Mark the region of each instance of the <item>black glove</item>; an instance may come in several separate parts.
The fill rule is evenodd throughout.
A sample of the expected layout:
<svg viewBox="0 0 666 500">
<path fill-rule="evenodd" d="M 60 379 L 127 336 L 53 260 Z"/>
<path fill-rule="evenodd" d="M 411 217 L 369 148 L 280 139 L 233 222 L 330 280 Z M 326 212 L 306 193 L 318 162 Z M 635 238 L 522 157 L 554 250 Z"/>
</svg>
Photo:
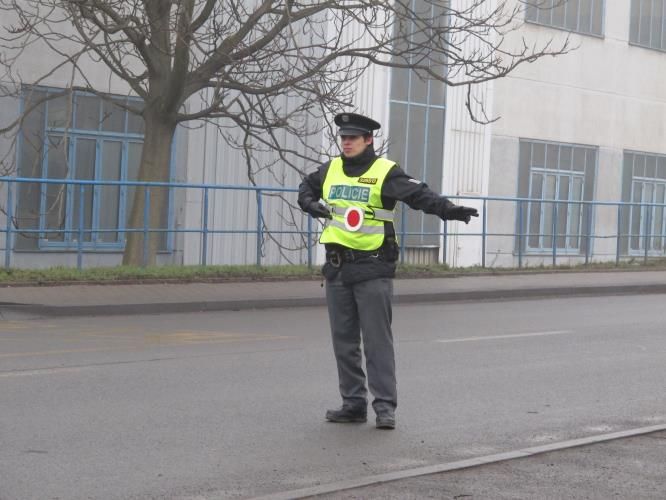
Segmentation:
<svg viewBox="0 0 666 500">
<path fill-rule="evenodd" d="M 303 210 L 316 218 L 324 218 L 331 219 L 332 217 L 331 213 L 328 208 L 318 202 L 314 201 L 308 204 Z"/>
<path fill-rule="evenodd" d="M 441 216 L 442 219 L 447 220 L 456 220 L 464 222 L 467 224 L 469 223 L 472 217 L 478 217 L 478 212 L 476 208 L 467 207 L 463 206 L 451 205 L 444 209 L 443 213 Z"/>
</svg>

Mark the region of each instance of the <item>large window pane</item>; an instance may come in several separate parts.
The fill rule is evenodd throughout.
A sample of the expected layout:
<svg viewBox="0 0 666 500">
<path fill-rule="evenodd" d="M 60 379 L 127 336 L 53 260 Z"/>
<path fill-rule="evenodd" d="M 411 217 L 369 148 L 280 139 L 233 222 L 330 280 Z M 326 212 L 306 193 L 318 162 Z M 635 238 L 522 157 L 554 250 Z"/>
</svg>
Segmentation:
<svg viewBox="0 0 666 500">
<path fill-rule="evenodd" d="M 593 10 L 591 16 L 591 33 L 602 34 L 603 32 L 604 5 L 604 0 L 593 0 L 592 6 Z"/>
<path fill-rule="evenodd" d="M 665 225 L 664 216 L 664 204 L 666 201 L 665 197 L 666 185 L 660 183 L 657 187 L 655 202 L 662 204 L 656 207 L 655 212 L 655 246 L 655 250 L 663 250 L 664 248 Z"/>
<path fill-rule="evenodd" d="M 83 241 L 87 242 L 92 241 L 92 232 L 93 195 L 94 187 L 91 185 L 73 185 L 73 218 L 72 223 L 73 229 L 79 230 L 81 222 L 81 213 L 80 208 L 81 204 L 81 188 L 83 187 L 84 198 L 83 215 Z M 76 142 L 76 159 L 75 178 L 78 180 L 95 180 L 96 151 L 96 140 L 84 139 L 79 138 Z M 72 234 L 72 241 L 78 241 L 79 236 L 78 232 Z"/>
<path fill-rule="evenodd" d="M 133 134 L 144 134 L 144 121 L 142 116 L 138 114 L 128 111 L 127 116 L 127 132 Z M 142 103 L 139 103 L 135 101 L 130 101 L 129 105 L 134 108 L 143 109 Z"/>
<path fill-rule="evenodd" d="M 575 148 L 573 156 L 572 169 L 577 172 L 585 172 L 586 161 L 585 154 L 585 150 L 581 148 Z"/>
<path fill-rule="evenodd" d="M 543 224 L 542 229 L 544 234 L 543 243 L 543 247 L 552 247 L 553 241 L 554 203 L 544 203 L 543 212 Z M 546 176 L 544 199 L 547 200 L 555 200 L 556 180 L 556 176 L 552 175 Z"/>
<path fill-rule="evenodd" d="M 658 160 L 658 164 L 657 177 L 661 179 L 666 179 L 666 157 L 660 157 Z"/>
<path fill-rule="evenodd" d="M 565 16 L 566 2 L 562 0 L 556 0 L 555 5 L 552 12 L 552 25 L 556 27 L 565 27 Z"/>
<path fill-rule="evenodd" d="M 656 157 L 652 156 L 646 156 L 645 159 L 645 172 L 644 176 L 648 178 L 656 178 L 656 165 L 657 161 Z"/>
<path fill-rule="evenodd" d="M 641 177 L 639 178 L 645 177 L 645 169 L 646 159 L 644 155 L 634 155 L 633 172 L 634 177 Z"/>
<path fill-rule="evenodd" d="M 638 40 L 641 45 L 650 46 L 650 29 L 651 25 L 652 5 L 652 0 L 642 0 L 641 9 L 640 25 L 639 30 L 640 30 Z"/>
<path fill-rule="evenodd" d="M 529 209 L 529 236 L 528 240 L 530 248 L 540 248 L 541 222 L 541 213 L 542 205 L 538 202 L 531 202 Z M 535 173 L 532 176 L 530 199 L 542 199 L 543 189 L 543 175 Z"/>
<path fill-rule="evenodd" d="M 639 34 L 640 22 L 640 18 L 641 0 L 632 0 L 631 3 L 630 26 L 630 42 L 637 43 Z"/>
<path fill-rule="evenodd" d="M 663 247 L 663 216 L 664 208 L 663 205 L 654 207 L 653 214 L 653 227 L 652 231 L 653 235 L 652 240 L 652 249 L 657 250 L 661 250 Z M 660 184 L 656 186 L 654 203 L 664 204 L 664 184 Z"/>
<path fill-rule="evenodd" d="M 389 153 L 391 158 L 398 162 L 403 166 L 406 166 L 407 127 L 408 125 L 408 104 L 392 103 L 391 108 L 389 128 L 390 132 L 389 145 Z"/>
<path fill-rule="evenodd" d="M 592 12 L 593 0 L 580 0 L 579 7 L 579 31 L 586 33 L 591 33 L 592 16 Z"/>
<path fill-rule="evenodd" d="M 119 218 L 119 202 L 120 190 L 118 186 L 101 185 L 98 189 L 100 194 L 100 207 L 99 228 L 103 230 L 117 229 Z M 121 177 L 122 151 L 122 143 L 115 141 L 104 141 L 102 146 L 101 165 L 101 181 L 119 181 Z M 98 236 L 98 240 L 104 242 L 117 242 L 119 233 L 102 231 Z"/>
<path fill-rule="evenodd" d="M 557 206 L 557 236 L 558 234 L 557 244 L 558 248 L 564 248 L 566 245 L 566 237 L 569 208 L 569 203 L 559 203 Z M 570 178 L 567 176 L 559 176 L 558 196 L 558 200 L 563 201 L 569 201 L 569 184 Z"/>
<path fill-rule="evenodd" d="M 640 203 L 642 203 L 642 182 L 634 182 L 632 193 L 632 203 L 634 203 L 631 208 L 631 228 L 630 232 L 631 236 L 631 248 L 634 250 L 640 250 L 640 238 L 641 230 L 640 232 L 641 220 L 641 208 Z"/>
<path fill-rule="evenodd" d="M 559 165 L 559 170 L 566 171 L 571 170 L 573 158 L 573 148 L 568 146 L 563 146 L 560 148 Z"/>
<path fill-rule="evenodd" d="M 532 148 L 531 167 L 545 167 L 546 163 L 545 154 L 546 148 L 543 143 L 533 143 Z"/>
<path fill-rule="evenodd" d="M 403 167 L 410 175 L 418 179 L 423 180 L 426 166 L 426 152 L 423 141 L 426 137 L 425 123 L 426 121 L 425 107 L 416 106 L 412 106 L 410 110 L 409 122 L 410 124 L 409 133 L 411 138 L 409 142 L 410 149 L 408 154 L 407 163 Z M 425 214 L 419 211 L 413 210 L 407 211 L 407 226 L 410 232 L 423 232 L 423 218 Z M 413 235 L 406 238 L 407 245 L 424 245 L 425 243 L 422 236 Z"/>
<path fill-rule="evenodd" d="M 98 131 L 100 124 L 100 99 L 94 96 L 78 95 L 76 99 L 75 128 L 81 130 Z"/>
<path fill-rule="evenodd" d="M 130 143 L 128 146 L 128 154 L 127 177 L 127 181 L 136 181 L 138 178 L 143 144 L 138 143 Z M 133 186 L 127 186 L 126 203 L 126 226 L 129 226 L 129 219 L 134 203 L 135 196 L 137 187 Z"/>
<path fill-rule="evenodd" d="M 663 0 L 654 0 L 653 7 L 651 23 L 651 28 L 650 46 L 657 48 L 662 48 L 661 42 L 662 38 L 663 12 Z"/>
<path fill-rule="evenodd" d="M 572 205 L 570 212 L 569 237 L 569 248 L 579 248 L 580 242 L 580 235 L 582 211 L 583 204 L 576 203 Z M 577 177 L 573 179 L 572 201 L 583 201 L 583 178 Z"/>
<path fill-rule="evenodd" d="M 556 170 L 558 169 L 559 161 L 559 146 L 548 144 L 546 150 L 546 169 Z"/>
<path fill-rule="evenodd" d="M 101 118 L 102 130 L 106 132 L 112 132 L 123 133 L 125 130 L 125 109 L 115 105 L 107 100 L 102 100 L 102 116 Z"/>
<path fill-rule="evenodd" d="M 54 184 L 48 183 L 45 189 L 45 203 L 42 210 L 45 217 L 45 228 L 49 230 L 65 231 L 66 227 L 67 191 L 67 184 Z M 49 136 L 47 145 L 48 149 L 47 158 L 47 178 L 52 179 L 67 179 L 69 175 L 68 160 L 68 140 L 61 136 Z M 65 232 L 51 232 L 47 231 L 45 235 L 45 240 L 50 241 L 65 241 Z"/>
<path fill-rule="evenodd" d="M 48 100 L 46 104 L 48 110 L 47 117 L 47 126 L 54 128 L 67 128 L 71 126 L 71 110 L 72 108 L 70 96 L 59 96 L 59 97 Z"/>
<path fill-rule="evenodd" d="M 579 0 L 568 0 L 564 5 L 566 10 L 565 17 L 565 25 L 567 29 L 574 31 L 578 31 L 578 20 L 579 4 Z"/>
</svg>

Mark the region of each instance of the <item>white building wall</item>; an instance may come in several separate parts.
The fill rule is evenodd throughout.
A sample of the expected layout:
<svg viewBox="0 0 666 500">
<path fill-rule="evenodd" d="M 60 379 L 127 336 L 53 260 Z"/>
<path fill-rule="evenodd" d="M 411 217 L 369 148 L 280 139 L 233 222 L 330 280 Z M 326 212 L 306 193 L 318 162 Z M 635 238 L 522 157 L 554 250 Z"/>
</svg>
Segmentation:
<svg viewBox="0 0 666 500">
<path fill-rule="evenodd" d="M 258 219 L 256 190 L 210 189 L 208 197 L 208 229 L 212 231 L 239 231 L 235 233 L 212 233 L 208 235 L 206 264 L 243 265 L 257 263 L 257 235 Z M 188 183 L 222 186 L 252 187 L 248 177 L 248 167 L 242 151 L 229 146 L 219 132 L 215 123 L 196 122 L 188 126 L 187 131 L 189 146 L 184 181 Z M 268 228 L 270 234 L 264 232 L 260 240 L 259 261 L 262 265 L 305 264 L 308 258 L 304 237 L 298 234 L 285 234 L 279 232 L 307 231 L 307 218 L 296 206 L 296 193 L 279 193 L 267 191 L 262 196 L 262 228 Z M 277 162 L 271 169 L 257 174 L 255 180 L 258 187 L 272 187 L 297 188 L 301 179 L 300 174 L 283 163 Z M 184 202 L 183 226 L 189 229 L 203 229 L 204 193 L 203 189 L 188 189 Z M 183 239 L 183 262 L 187 265 L 203 263 L 203 234 L 199 232 L 186 234 Z M 303 146 L 294 138 L 283 133 L 282 140 L 286 149 L 303 150 Z M 258 160 L 269 162 L 276 158 L 272 155 L 259 153 Z"/>
<path fill-rule="evenodd" d="M 521 66 L 508 77 L 495 82 L 494 113 L 502 118 L 492 126 L 489 195 L 515 197 L 518 193 L 519 138 L 598 146 L 598 164 L 595 180 L 595 200 L 600 201 L 621 201 L 622 155 L 625 149 L 666 154 L 666 85 L 666 55 L 661 52 L 629 45 L 630 0 L 606 0 L 604 38 L 572 34 L 572 43 L 577 49 L 566 55 L 541 59 L 535 63 Z M 615 258 L 617 222 L 616 208 L 597 208 L 593 224 L 596 232 L 610 237 L 594 241 L 592 251 L 595 260 L 611 260 Z M 493 203 L 488 212 L 489 227 L 496 233 L 514 233 L 516 226 L 516 211 L 510 203 Z M 513 237 L 496 237 L 489 240 L 487 255 L 489 262 L 499 265 L 517 265 Z M 515 35 L 542 44 L 551 39 L 561 41 L 566 34 L 560 30 L 527 24 Z M 550 257 L 530 257 L 530 265 L 553 262 Z M 570 259 L 560 259 L 558 263 L 580 262 L 583 256 Z"/>
<path fill-rule="evenodd" d="M 478 123 L 472 119 L 466 107 L 467 93 L 467 86 L 452 86 L 447 89 L 447 97 L 445 129 L 443 177 L 441 191 L 445 196 L 461 196 L 451 200 L 455 203 L 475 207 L 482 213 L 482 203 L 476 199 L 464 199 L 465 196 L 479 197 L 488 195 L 488 177 L 489 171 L 491 126 Z M 482 264 L 482 245 L 481 238 L 470 234 L 480 234 L 483 230 L 483 216 L 472 220 L 469 224 L 452 221 L 447 222 L 446 263 L 454 267 L 460 267 Z M 494 98 L 494 82 L 490 81 L 476 86 L 472 90 L 472 107 L 476 118 L 481 119 L 483 109 L 489 118 L 493 116 Z M 477 38 L 468 37 L 461 48 L 465 54 L 470 54 L 481 47 Z M 485 13 L 491 12 L 497 6 L 495 1 L 485 2 L 482 8 Z M 456 0 L 451 3 L 453 8 L 461 9 L 468 4 L 469 0 Z M 484 105 L 474 104 L 474 97 Z M 440 260 L 445 256 L 441 255 Z"/>
</svg>

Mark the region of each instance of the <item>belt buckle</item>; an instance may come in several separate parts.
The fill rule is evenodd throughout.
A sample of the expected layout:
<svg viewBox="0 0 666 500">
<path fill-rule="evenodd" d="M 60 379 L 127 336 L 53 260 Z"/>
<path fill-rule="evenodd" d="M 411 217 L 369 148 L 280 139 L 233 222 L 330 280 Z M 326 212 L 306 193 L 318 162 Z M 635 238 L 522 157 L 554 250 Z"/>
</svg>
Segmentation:
<svg viewBox="0 0 666 500">
<path fill-rule="evenodd" d="M 355 258 L 354 251 L 350 249 L 347 249 L 343 251 L 343 260 L 346 262 L 354 262 Z"/>
</svg>

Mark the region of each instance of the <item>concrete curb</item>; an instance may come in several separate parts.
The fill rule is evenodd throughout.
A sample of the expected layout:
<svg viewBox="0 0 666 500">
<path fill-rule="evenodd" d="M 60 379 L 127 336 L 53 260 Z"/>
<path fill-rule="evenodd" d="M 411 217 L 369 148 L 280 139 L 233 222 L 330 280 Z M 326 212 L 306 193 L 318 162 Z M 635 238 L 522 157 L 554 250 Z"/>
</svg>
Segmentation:
<svg viewBox="0 0 666 500">
<path fill-rule="evenodd" d="M 17 313 L 22 315 L 43 317 L 108 316 L 200 312 L 256 310 L 261 309 L 284 308 L 319 307 L 327 305 L 324 297 L 303 297 L 282 299 L 274 298 L 264 298 L 237 300 L 119 304 L 58 306 L 34 304 L 0 303 L 0 316 L 5 312 Z M 395 294 L 394 303 L 398 304 L 479 301 L 518 300 L 581 296 L 601 296 L 655 294 L 666 294 L 666 284 L 648 284 L 644 285 L 576 286 L 461 291 L 446 292 Z"/>
</svg>

